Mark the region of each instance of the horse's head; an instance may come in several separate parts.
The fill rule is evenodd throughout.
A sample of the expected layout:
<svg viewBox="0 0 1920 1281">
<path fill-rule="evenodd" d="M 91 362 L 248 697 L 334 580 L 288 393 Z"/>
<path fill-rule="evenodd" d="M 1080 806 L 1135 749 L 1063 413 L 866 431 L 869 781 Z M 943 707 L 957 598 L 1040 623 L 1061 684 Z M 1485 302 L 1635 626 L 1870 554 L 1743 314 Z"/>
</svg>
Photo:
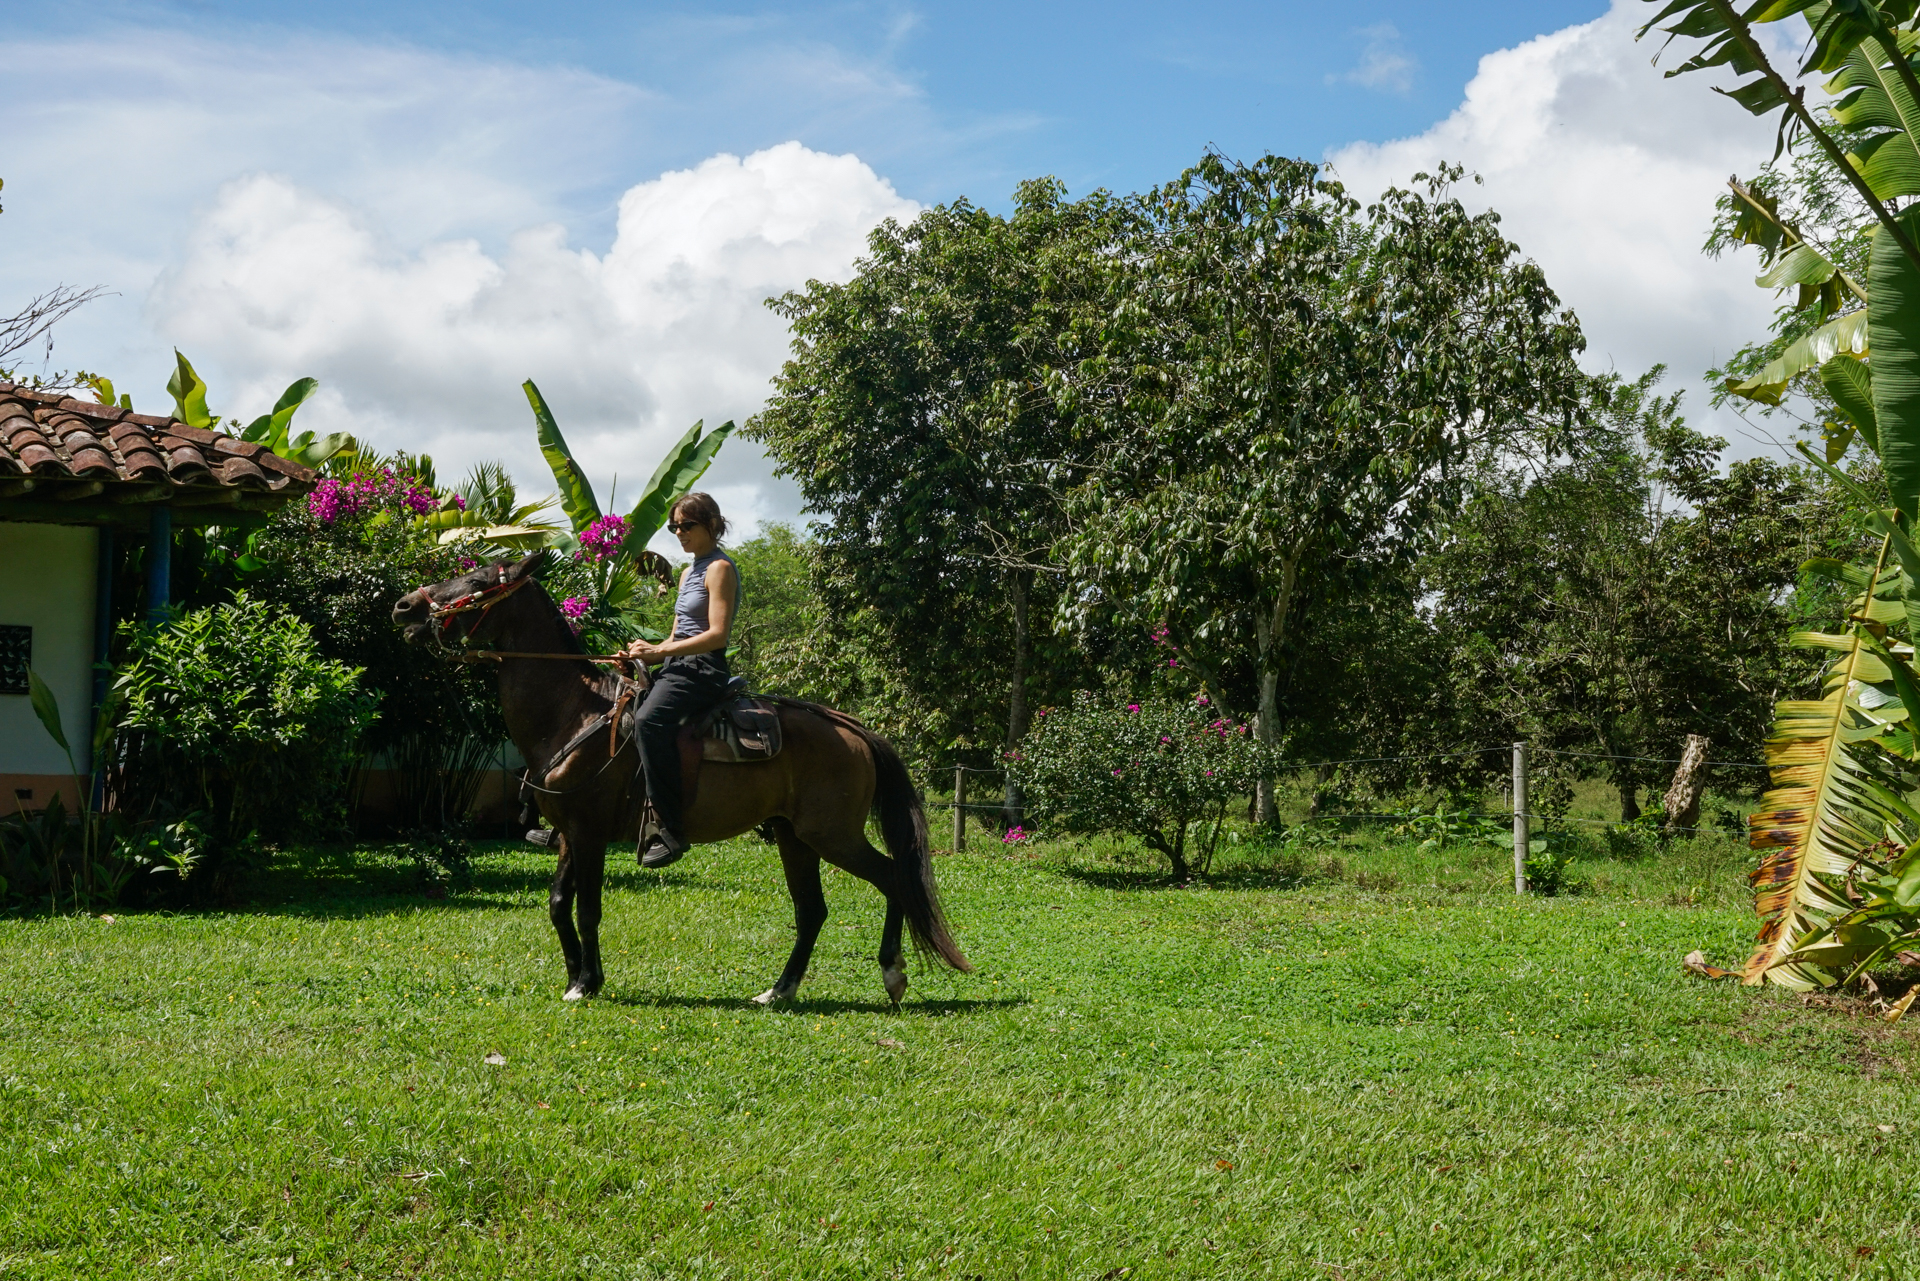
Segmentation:
<svg viewBox="0 0 1920 1281">
<path fill-rule="evenodd" d="M 517 562 L 497 561 L 482 565 L 455 578 L 422 587 L 401 597 L 392 610 L 393 620 L 410 644 L 428 644 L 435 640 L 454 645 L 489 640 L 501 625 L 494 607 L 531 581 L 545 553 L 537 552 Z"/>
</svg>

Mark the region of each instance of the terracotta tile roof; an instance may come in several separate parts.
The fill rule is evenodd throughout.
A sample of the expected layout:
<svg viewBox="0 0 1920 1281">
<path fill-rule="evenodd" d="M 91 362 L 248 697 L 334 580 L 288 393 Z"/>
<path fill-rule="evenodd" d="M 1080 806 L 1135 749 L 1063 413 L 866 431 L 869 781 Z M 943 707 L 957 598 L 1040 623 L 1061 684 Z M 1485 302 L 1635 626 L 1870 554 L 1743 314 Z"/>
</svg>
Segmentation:
<svg viewBox="0 0 1920 1281">
<path fill-rule="evenodd" d="M 263 447 L 219 432 L 191 427 L 179 421 L 42 392 L 0 381 L 0 498 L 32 501 L 234 506 L 257 510 L 312 491 L 320 478 L 312 469 L 279 457 Z"/>
</svg>

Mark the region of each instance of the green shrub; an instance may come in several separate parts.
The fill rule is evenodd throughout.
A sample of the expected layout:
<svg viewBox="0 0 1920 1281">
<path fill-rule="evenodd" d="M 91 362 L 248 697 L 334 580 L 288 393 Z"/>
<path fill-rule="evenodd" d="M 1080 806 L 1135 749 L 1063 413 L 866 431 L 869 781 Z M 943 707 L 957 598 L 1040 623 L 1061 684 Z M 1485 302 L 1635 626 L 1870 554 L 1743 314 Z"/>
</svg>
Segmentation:
<svg viewBox="0 0 1920 1281">
<path fill-rule="evenodd" d="M 1205 875 L 1221 832 L 1226 808 L 1252 791 L 1267 753 L 1254 741 L 1248 727 L 1217 715 L 1203 700 L 1119 702 L 1082 691 L 1070 707 L 1042 711 L 1017 751 L 1008 755 L 1007 770 L 1022 792 L 1028 811 L 1045 828 L 1067 833 L 1128 832 L 1169 859 L 1176 880 L 1185 880 L 1196 870 Z"/>
<path fill-rule="evenodd" d="M 241 592 L 230 604 L 184 612 L 159 628 L 123 628 L 125 657 L 114 688 L 121 705 L 118 794 L 122 809 L 141 816 L 197 810 L 206 814 L 206 855 L 199 863 L 218 877 L 241 867 L 259 855 L 260 843 L 339 826 L 344 818 L 345 785 L 378 699 L 362 687 L 358 669 L 322 657 L 307 624 Z"/>
</svg>

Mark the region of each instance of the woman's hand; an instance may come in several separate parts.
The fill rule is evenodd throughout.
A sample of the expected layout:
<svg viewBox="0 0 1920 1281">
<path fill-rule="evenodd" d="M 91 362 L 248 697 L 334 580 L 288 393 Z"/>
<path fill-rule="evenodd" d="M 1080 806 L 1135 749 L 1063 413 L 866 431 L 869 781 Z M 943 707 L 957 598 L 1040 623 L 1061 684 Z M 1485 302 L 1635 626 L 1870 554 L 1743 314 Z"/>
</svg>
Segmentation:
<svg viewBox="0 0 1920 1281">
<path fill-rule="evenodd" d="M 664 661 L 668 656 L 658 644 L 644 640 L 631 641 L 621 652 L 623 656 L 634 659 L 646 665 L 653 665 Z"/>
</svg>

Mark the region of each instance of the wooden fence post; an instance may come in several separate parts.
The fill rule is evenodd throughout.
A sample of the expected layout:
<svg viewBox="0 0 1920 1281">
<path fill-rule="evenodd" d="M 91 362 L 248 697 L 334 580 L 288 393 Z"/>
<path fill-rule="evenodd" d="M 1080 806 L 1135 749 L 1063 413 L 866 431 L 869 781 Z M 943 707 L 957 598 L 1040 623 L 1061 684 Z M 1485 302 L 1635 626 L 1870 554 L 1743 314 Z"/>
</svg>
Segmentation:
<svg viewBox="0 0 1920 1281">
<path fill-rule="evenodd" d="M 1512 796 L 1514 864 L 1514 886 L 1516 894 L 1524 895 L 1527 891 L 1526 863 L 1530 852 L 1530 816 L 1528 812 L 1527 773 L 1528 746 L 1525 741 L 1512 744 Z"/>
<path fill-rule="evenodd" d="M 964 850 L 965 838 L 966 768 L 962 766 L 955 766 L 955 776 L 953 817 L 953 852 L 957 854 Z"/>
</svg>

